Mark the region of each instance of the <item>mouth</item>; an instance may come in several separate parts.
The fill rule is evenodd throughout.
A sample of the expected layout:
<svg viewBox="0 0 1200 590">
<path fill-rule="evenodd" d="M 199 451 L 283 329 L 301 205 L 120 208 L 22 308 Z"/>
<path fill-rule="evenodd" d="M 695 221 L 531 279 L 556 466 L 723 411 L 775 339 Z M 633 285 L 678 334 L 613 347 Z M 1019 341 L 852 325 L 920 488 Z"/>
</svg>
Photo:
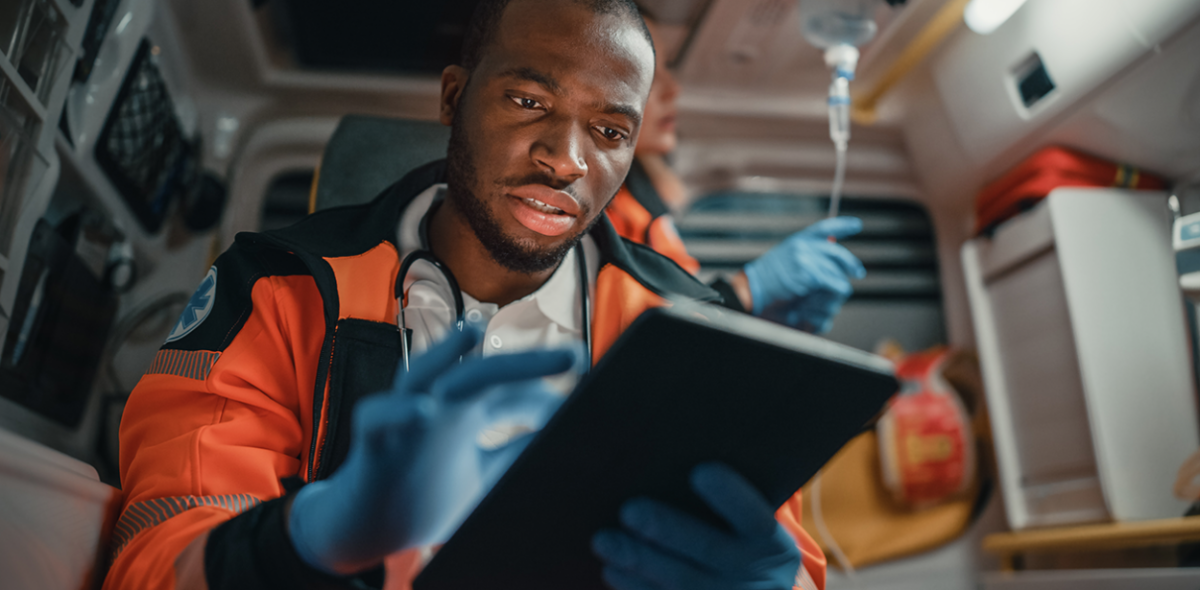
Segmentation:
<svg viewBox="0 0 1200 590">
<path fill-rule="evenodd" d="M 566 233 L 574 225 L 581 208 L 570 194 L 543 185 L 525 185 L 512 190 L 509 194 L 508 204 L 514 218 L 529 230 L 548 236 L 556 236 Z"/>
<path fill-rule="evenodd" d="M 548 213 L 562 215 L 577 216 L 580 212 L 580 205 L 572 196 L 564 191 L 554 189 L 548 186 L 540 184 L 531 184 L 514 188 L 509 195 L 526 202 L 532 207 L 543 209 Z"/>
<path fill-rule="evenodd" d="M 538 211 L 549 214 L 558 215 L 566 215 L 565 211 L 559 208 L 551 206 L 541 201 L 531 198 L 526 198 L 514 197 L 520 200 L 530 207 Z"/>
</svg>

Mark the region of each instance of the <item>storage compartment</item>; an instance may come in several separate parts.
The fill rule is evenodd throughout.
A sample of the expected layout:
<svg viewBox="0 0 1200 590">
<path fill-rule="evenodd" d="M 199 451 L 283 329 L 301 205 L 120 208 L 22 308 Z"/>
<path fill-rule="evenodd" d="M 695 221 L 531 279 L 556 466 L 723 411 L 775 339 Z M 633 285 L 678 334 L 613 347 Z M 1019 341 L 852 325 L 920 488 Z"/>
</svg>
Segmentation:
<svg viewBox="0 0 1200 590">
<path fill-rule="evenodd" d="M 1035 209 L 1000 226 L 991 238 L 980 237 L 964 245 L 963 259 L 992 420 L 1000 477 L 1010 525 L 1013 529 L 1108 520 L 1137 520 L 1181 516 L 1188 506 L 1170 493 L 1180 464 L 1200 445 L 1182 299 L 1176 283 L 1165 195 L 1110 189 L 1057 189 Z"/>
<path fill-rule="evenodd" d="M 67 23 L 54 6 L 48 0 L 24 0 L 28 7 L 22 30 L 16 39 L 15 48 L 9 60 L 17 66 L 18 73 L 43 104 L 47 102 L 50 91 L 61 69 L 66 66 L 71 53 L 64 39 Z"/>
<path fill-rule="evenodd" d="M 84 411 L 104 346 L 117 309 L 117 298 L 96 273 L 95 263 L 77 254 L 96 249 L 87 234 L 82 215 L 74 215 L 56 228 L 43 221 L 39 222 L 30 244 L 0 360 L 0 394 L 70 428 L 77 427 Z"/>
<path fill-rule="evenodd" d="M 20 120 L 14 117 L 4 105 L 5 91 L 6 85 L 0 80 L 0 256 L 8 256 L 12 236 L 26 190 L 32 179 L 40 178 L 45 171 L 47 164 L 35 150 Z"/>
<path fill-rule="evenodd" d="M 1039 0 L 1027 2 L 992 34 L 982 35 L 965 30 L 951 38 L 931 61 L 932 76 L 962 148 L 975 164 L 987 167 L 1011 149 L 1022 150 L 1021 142 L 1104 89 L 1106 83 L 1141 61 L 1158 61 L 1160 52 L 1170 52 L 1180 32 L 1200 18 L 1200 3 L 1193 0 Z M 1158 94 L 1184 72 L 1176 70 L 1146 86 Z M 1170 116 L 1157 118 L 1178 125 L 1179 112 L 1171 109 Z M 1144 119 L 1154 119 L 1154 112 L 1133 109 Z M 1181 59 L 1194 64 L 1194 52 Z"/>
</svg>

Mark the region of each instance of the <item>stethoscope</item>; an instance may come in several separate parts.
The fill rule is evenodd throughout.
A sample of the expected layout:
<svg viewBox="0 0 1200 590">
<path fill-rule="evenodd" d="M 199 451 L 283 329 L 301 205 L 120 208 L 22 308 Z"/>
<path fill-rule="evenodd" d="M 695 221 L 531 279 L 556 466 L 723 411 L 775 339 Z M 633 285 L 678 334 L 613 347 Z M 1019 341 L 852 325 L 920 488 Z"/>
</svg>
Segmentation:
<svg viewBox="0 0 1200 590">
<path fill-rule="evenodd" d="M 407 327 L 405 316 L 404 293 L 404 281 L 412 265 L 419 260 L 426 260 L 443 275 L 449 287 L 454 300 L 455 312 L 454 328 L 461 332 L 465 324 L 465 307 L 462 292 L 452 271 L 447 267 L 428 249 L 418 249 L 405 256 L 395 279 L 394 292 L 398 307 L 397 324 L 401 332 L 401 349 L 403 364 L 406 371 L 410 368 L 410 354 L 412 330 Z M 580 296 L 582 323 L 581 334 L 586 347 L 587 358 L 584 366 L 590 367 L 592 356 L 592 344 L 590 336 L 589 284 L 586 260 L 582 243 L 575 245 L 580 286 Z"/>
</svg>

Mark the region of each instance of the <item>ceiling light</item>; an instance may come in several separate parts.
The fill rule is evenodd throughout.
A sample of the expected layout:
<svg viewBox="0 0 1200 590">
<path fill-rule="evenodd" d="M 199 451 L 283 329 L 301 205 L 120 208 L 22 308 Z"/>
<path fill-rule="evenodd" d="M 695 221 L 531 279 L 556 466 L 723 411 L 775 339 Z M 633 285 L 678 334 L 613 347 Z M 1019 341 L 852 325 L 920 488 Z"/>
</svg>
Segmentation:
<svg viewBox="0 0 1200 590">
<path fill-rule="evenodd" d="M 967 26 L 974 32 L 985 35 L 994 31 L 1006 21 L 1024 4 L 1026 0 L 971 0 L 964 10 L 964 20 Z"/>
</svg>

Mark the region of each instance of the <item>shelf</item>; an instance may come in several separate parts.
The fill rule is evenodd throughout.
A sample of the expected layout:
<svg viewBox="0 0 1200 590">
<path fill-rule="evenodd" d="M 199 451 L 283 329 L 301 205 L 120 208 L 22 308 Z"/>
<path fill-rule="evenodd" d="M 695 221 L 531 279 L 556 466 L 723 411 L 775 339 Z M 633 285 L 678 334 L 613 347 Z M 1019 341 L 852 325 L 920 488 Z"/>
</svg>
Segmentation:
<svg viewBox="0 0 1200 590">
<path fill-rule="evenodd" d="M 1014 568 L 1014 557 L 1021 553 L 1037 551 L 1050 552 L 1064 552 L 1087 551 L 1177 544 L 1190 541 L 1200 541 L 1200 516 L 1134 522 L 1112 523 L 989 534 L 983 541 L 983 549 L 1000 557 L 1003 569 L 1011 572 Z"/>
<path fill-rule="evenodd" d="M 83 8 L 84 3 L 77 7 L 68 0 L 52 0 L 52 4 L 56 7 L 60 14 L 62 16 L 69 22 L 74 14 Z"/>
<path fill-rule="evenodd" d="M 10 62 L 6 56 L 0 55 L 0 71 L 7 79 L 8 84 L 15 89 L 20 97 L 26 104 L 37 118 L 45 123 L 47 119 L 47 109 L 28 86 L 18 72 L 15 66 Z"/>
</svg>

